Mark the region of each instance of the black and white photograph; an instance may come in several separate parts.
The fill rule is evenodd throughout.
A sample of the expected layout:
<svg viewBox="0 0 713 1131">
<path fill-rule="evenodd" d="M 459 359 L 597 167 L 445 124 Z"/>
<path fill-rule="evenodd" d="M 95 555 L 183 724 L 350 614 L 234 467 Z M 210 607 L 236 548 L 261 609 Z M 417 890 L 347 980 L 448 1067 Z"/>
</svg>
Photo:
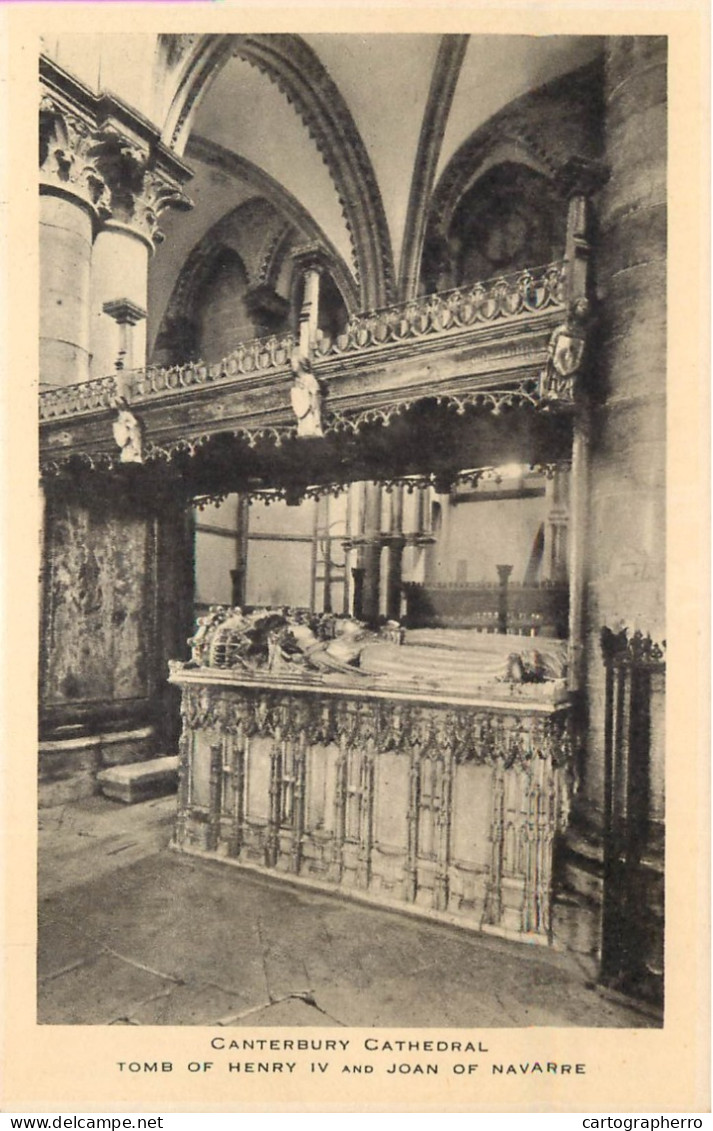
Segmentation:
<svg viewBox="0 0 713 1131">
<path fill-rule="evenodd" d="M 43 1110 L 250 1111 L 699 1111 L 707 1103 L 708 789 L 705 586 L 707 349 L 701 334 L 705 299 L 704 71 L 698 9 L 657 14 L 495 10 L 263 11 L 222 3 L 15 5 L 8 17 L 7 369 L 13 390 L 5 431 L 8 596 L 6 1108 Z"/>
<path fill-rule="evenodd" d="M 667 36 L 412 34 L 135 34 L 45 35 L 40 50 L 40 452 L 43 494 L 39 782 L 38 1023 L 46 1025 L 217 1025 L 242 1033 L 274 1026 L 659 1028 L 664 1019 Z M 427 1057 L 398 1057 L 396 1071 L 428 1070 Z"/>
</svg>

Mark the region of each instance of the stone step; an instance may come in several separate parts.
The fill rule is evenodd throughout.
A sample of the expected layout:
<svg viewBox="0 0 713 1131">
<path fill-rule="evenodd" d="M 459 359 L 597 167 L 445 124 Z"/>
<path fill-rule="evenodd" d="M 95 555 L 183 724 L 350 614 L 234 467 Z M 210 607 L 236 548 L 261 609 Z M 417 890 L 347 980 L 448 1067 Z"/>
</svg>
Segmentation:
<svg viewBox="0 0 713 1131">
<path fill-rule="evenodd" d="M 115 766 L 102 770 L 96 775 L 101 792 L 109 798 L 131 804 L 170 794 L 176 791 L 178 776 L 178 756 L 165 756 L 146 761 Z"/>
</svg>

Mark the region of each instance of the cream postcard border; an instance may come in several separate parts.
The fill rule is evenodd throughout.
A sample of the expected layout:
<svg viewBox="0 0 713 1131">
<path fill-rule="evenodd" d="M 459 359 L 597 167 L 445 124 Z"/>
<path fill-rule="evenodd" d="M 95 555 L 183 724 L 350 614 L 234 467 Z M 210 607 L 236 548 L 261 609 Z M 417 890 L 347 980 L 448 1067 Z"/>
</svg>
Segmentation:
<svg viewBox="0 0 713 1131">
<path fill-rule="evenodd" d="M 0 13 L 2 41 L 10 44 L 2 109 L 7 111 L 4 162 L 9 209 L 7 269 L 2 278 L 7 318 L 3 408 L 5 533 L 3 549 L 5 587 L 3 825 L 5 837 L 4 1017 L 1 1110 L 15 1111 L 514 1112 L 703 1112 L 709 1109 L 709 888 L 708 475 L 709 471 L 708 242 L 708 10 L 705 4 L 528 4 L 408 6 L 404 4 L 299 6 L 139 3 L 9 4 Z M 496 1060 L 586 1062 L 586 1075 L 558 1077 L 446 1076 L 418 1078 L 323 1076 L 232 1078 L 226 1073 L 125 1076 L 116 1069 L 118 1060 L 211 1060 L 208 1028 L 37 1026 L 35 1020 L 37 578 L 39 574 L 37 463 L 38 316 L 37 193 L 37 58 L 40 34 L 56 31 L 125 32 L 130 22 L 132 32 L 349 31 L 668 35 L 669 39 L 669 229 L 667 699 L 666 1014 L 662 1030 L 538 1029 L 480 1030 Z M 393 1037 L 469 1039 L 470 1031 L 391 1030 Z M 289 1036 L 345 1036 L 345 1030 L 300 1030 Z M 348 1030 L 355 1047 L 374 1030 Z"/>
</svg>

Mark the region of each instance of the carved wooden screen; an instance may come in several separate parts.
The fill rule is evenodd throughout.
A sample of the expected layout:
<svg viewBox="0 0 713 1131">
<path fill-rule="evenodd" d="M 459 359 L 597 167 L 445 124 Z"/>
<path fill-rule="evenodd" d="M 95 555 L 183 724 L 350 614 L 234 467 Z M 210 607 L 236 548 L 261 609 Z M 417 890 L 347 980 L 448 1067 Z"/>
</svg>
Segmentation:
<svg viewBox="0 0 713 1131">
<path fill-rule="evenodd" d="M 664 912 L 663 867 L 663 811 L 655 795 L 652 753 L 663 737 L 655 732 L 663 726 L 662 701 L 665 688 L 665 665 L 661 648 L 637 631 L 629 641 L 625 630 L 617 635 L 603 628 L 602 647 L 606 669 L 604 881 L 604 899 L 602 929 L 602 981 L 641 996 L 661 1000 L 663 995 L 663 948 Z"/>
</svg>

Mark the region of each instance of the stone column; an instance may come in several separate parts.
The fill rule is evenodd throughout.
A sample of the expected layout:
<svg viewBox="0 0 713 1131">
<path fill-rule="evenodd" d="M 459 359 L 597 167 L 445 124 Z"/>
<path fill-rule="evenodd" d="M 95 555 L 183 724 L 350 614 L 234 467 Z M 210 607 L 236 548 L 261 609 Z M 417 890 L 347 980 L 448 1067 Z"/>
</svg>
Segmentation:
<svg viewBox="0 0 713 1131">
<path fill-rule="evenodd" d="M 578 663 L 583 747 L 578 768 L 579 782 L 568 839 L 567 882 L 574 910 L 565 914 L 564 904 L 555 931 L 596 963 L 601 938 L 602 842 L 605 802 L 605 674 L 600 645 L 601 627 L 639 629 L 659 640 L 665 637 L 665 469 L 666 401 L 666 214 L 667 46 L 666 37 L 611 37 L 606 41 L 604 84 L 604 160 L 610 175 L 598 201 L 599 231 L 594 251 L 597 318 L 586 377 L 592 388 L 585 426 L 579 430 L 572 477 L 571 523 L 573 544 L 570 557 L 573 573 L 583 576 L 579 605 L 583 647 Z"/>
<path fill-rule="evenodd" d="M 386 586 L 386 615 L 388 619 L 399 620 L 401 612 L 401 599 L 402 571 L 405 540 L 403 529 L 403 498 L 404 490 L 403 485 L 398 485 L 393 489 L 388 542 L 388 570 Z"/>
<path fill-rule="evenodd" d="M 312 343 L 316 338 L 319 304 L 319 290 L 320 272 L 313 264 L 304 274 L 304 290 L 303 301 L 300 316 L 300 350 L 308 352 Z"/>
<path fill-rule="evenodd" d="M 364 524 L 360 565 L 363 570 L 362 607 L 362 614 L 365 620 L 376 620 L 380 614 L 381 552 L 382 547 L 381 528 L 381 488 L 376 484 L 368 482 L 365 487 Z"/>
<path fill-rule="evenodd" d="M 96 237 L 92 260 L 92 345 L 91 376 L 97 378 L 113 374 L 117 368 L 133 369 L 146 366 L 146 319 L 148 268 L 151 245 L 138 232 L 109 220 Z"/>
<path fill-rule="evenodd" d="M 508 625 L 508 587 L 509 579 L 513 569 L 512 564 L 500 564 L 496 566 L 499 581 L 498 602 L 498 634 L 506 634 Z"/>
<path fill-rule="evenodd" d="M 665 637 L 666 251 L 667 42 L 665 37 L 614 37 L 607 41 L 605 81 L 605 160 L 611 173 L 600 203 L 600 236 L 596 274 L 601 303 L 597 374 L 599 386 L 591 420 L 588 532 L 589 578 L 585 596 L 586 682 L 589 705 L 588 747 L 583 792 L 589 814 L 601 814 L 603 795 L 604 672 L 598 640 L 601 626 L 638 628 L 659 640 Z"/>
<path fill-rule="evenodd" d="M 97 132 L 94 149 L 96 163 L 108 190 L 110 212 L 96 238 L 92 258 L 92 280 L 91 371 L 93 378 L 112 374 L 116 368 L 143 368 L 146 364 L 146 314 L 149 258 L 163 238 L 158 226 L 159 215 L 167 207 L 186 209 L 191 206 L 180 187 L 187 171 L 170 155 L 159 151 L 134 128 L 118 128 L 112 123 L 104 123 Z"/>
<path fill-rule="evenodd" d="M 545 525 L 545 533 L 542 566 L 542 579 L 554 582 L 566 582 L 568 577 L 568 552 L 567 539 L 569 516 L 568 499 L 569 473 L 557 468 L 552 477 L 546 481 L 546 493 L 549 504 L 549 509 Z"/>
<path fill-rule="evenodd" d="M 89 300 L 92 235 L 92 218 L 89 211 L 69 198 L 51 194 L 42 194 L 40 204 L 40 372 L 41 389 L 87 381 L 89 373 Z"/>
<path fill-rule="evenodd" d="M 106 211 L 106 190 L 92 153 L 92 123 L 58 97 L 46 93 L 41 100 L 40 116 L 40 388 L 65 386 L 87 380 L 89 375 L 90 332 L 90 285 L 92 242 L 95 226 Z"/>
<path fill-rule="evenodd" d="M 303 280 L 303 291 L 299 319 L 299 341 L 298 350 L 301 357 L 310 358 L 318 333 L 320 279 L 323 268 L 321 248 L 316 244 L 296 248 L 292 256 L 295 270 L 301 272 Z"/>
<path fill-rule="evenodd" d="M 579 693 L 583 682 L 584 610 L 588 566 L 587 529 L 591 411 L 592 350 L 590 345 L 570 375 L 576 407 L 572 453 L 571 521 L 568 542 L 569 578 L 569 685 L 572 692 Z M 568 202 L 565 255 L 567 263 L 565 283 L 565 299 L 568 311 L 567 325 L 573 328 L 577 319 L 576 310 L 582 311 L 580 326 L 584 330 L 590 319 L 592 291 L 591 267 L 593 216 L 592 198 L 607 180 L 608 172 L 604 164 L 575 156 L 565 164 L 558 176 L 559 185 Z"/>
</svg>

